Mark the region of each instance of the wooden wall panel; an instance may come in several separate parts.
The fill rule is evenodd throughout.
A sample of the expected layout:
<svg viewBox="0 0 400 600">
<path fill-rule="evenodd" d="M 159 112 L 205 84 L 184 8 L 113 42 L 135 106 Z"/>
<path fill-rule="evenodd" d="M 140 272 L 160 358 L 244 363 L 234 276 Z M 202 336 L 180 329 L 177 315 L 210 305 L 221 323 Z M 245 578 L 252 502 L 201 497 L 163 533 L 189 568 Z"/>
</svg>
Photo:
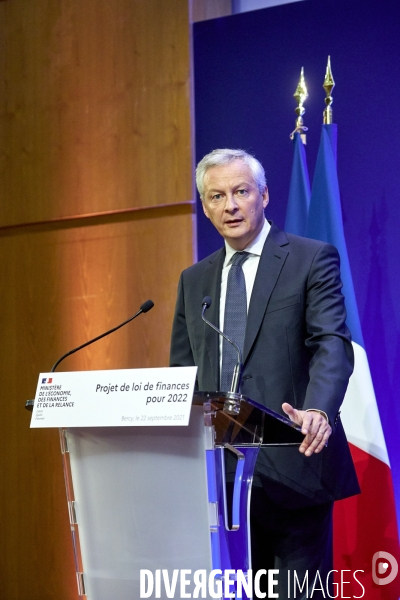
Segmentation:
<svg viewBox="0 0 400 600">
<path fill-rule="evenodd" d="M 13 0 L 0 6 L 0 46 L 5 48 L 0 101 L 0 193 L 11 200 L 5 204 L 0 203 L 0 224 L 6 225 L 92 212 L 186 201 L 191 198 L 190 122 L 189 111 L 190 78 L 189 74 L 188 13 L 186 0 L 47 0 Z"/>
<path fill-rule="evenodd" d="M 168 343 L 177 283 L 176 265 L 187 266 L 191 263 L 191 214 L 186 210 L 170 211 L 151 211 L 147 218 L 141 215 L 128 221 L 25 232 L 0 238 L 0 269 L 3 302 L 0 314 L 0 329 L 3 333 L 0 354 L 2 369 L 2 415 L 0 432 L 3 450 L 0 456 L 1 485 L 0 598 L 49 599 L 76 598 L 76 589 L 60 452 L 57 432 L 53 430 L 29 430 L 29 415 L 24 409 L 24 400 L 33 397 L 39 372 L 49 370 L 56 359 L 66 351 L 109 328 L 133 314 L 144 300 L 151 298 L 155 304 L 153 309 L 111 336 L 68 358 L 58 370 L 150 367 L 168 365 Z M 149 261 L 145 255 L 154 236 L 161 242 L 152 246 Z M 182 255 L 186 256 L 187 264 L 182 263 Z M 13 290 L 12 297 L 7 290 L 10 286 Z"/>
<path fill-rule="evenodd" d="M 61 462 L 57 432 L 53 430 L 29 430 L 30 415 L 23 408 L 25 399 L 33 397 L 39 372 L 49 370 L 57 358 L 70 349 L 123 321 L 136 311 L 144 300 L 151 298 L 155 304 L 153 309 L 111 336 L 72 356 L 59 366 L 59 370 L 153 367 L 168 365 L 169 337 L 179 269 L 191 264 L 191 208 L 151 210 L 111 223 L 95 218 L 78 227 L 73 224 L 33 228 L 0 237 L 0 274 L 2 305 L 0 313 L 2 384 L 3 411 L 0 428 L 3 450 L 0 456 L 0 518 L 1 522 L 0 555 L 0 598 L 35 600 L 76 598 L 76 588 Z"/>
<path fill-rule="evenodd" d="M 57 370 L 151 367 L 168 365 L 169 340 L 179 271 L 192 263 L 191 206 L 137 212 L 127 218 L 111 223 L 102 218 L 85 219 L 78 228 L 76 221 L 58 227 L 48 226 L 17 234 L 0 237 L 0 256 L 9 258 L 2 261 L 5 272 L 12 279 L 13 299 L 0 310 L 0 331 L 7 330 L 13 342 L 13 359 L 21 361 L 35 388 L 38 370 L 49 371 L 56 359 L 67 351 L 117 325 L 135 313 L 143 302 L 150 298 L 156 303 L 153 309 L 117 332 L 65 360 Z M 4 360 L 9 357 L 9 348 L 2 349 Z"/>
<path fill-rule="evenodd" d="M 112 336 L 67 359 L 59 370 L 149 367 L 167 365 L 170 330 L 179 272 L 193 262 L 192 227 L 193 223 L 189 37 L 187 0 L 12 0 L 0 3 L 0 327 L 3 336 L 0 351 L 2 417 L 0 423 L 2 450 L 0 457 L 0 598 L 8 600 L 76 600 L 77 592 L 57 431 L 29 429 L 30 415 L 24 409 L 25 400 L 33 397 L 39 372 L 48 370 L 62 353 L 130 317 L 144 300 L 152 298 L 155 308 Z"/>
</svg>

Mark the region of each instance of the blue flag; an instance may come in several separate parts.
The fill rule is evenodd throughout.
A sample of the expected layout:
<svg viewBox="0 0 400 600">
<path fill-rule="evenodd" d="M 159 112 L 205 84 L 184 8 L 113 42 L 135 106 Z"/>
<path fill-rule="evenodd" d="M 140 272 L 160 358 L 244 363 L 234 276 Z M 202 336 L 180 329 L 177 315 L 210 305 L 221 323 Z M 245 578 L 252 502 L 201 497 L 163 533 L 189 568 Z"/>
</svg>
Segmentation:
<svg viewBox="0 0 400 600">
<path fill-rule="evenodd" d="M 306 233 L 307 237 L 327 242 L 335 246 L 339 251 L 341 262 L 341 273 L 343 284 L 343 288 L 348 316 L 347 323 L 352 335 L 353 340 L 363 347 L 364 346 L 349 262 L 343 227 L 342 213 L 336 162 L 337 134 L 337 124 L 322 125 L 322 130 L 312 189 Z"/>
<path fill-rule="evenodd" d="M 305 150 L 301 137 L 299 133 L 295 133 L 293 142 L 294 146 L 294 153 L 291 178 L 288 203 L 285 226 L 285 231 L 296 235 L 305 236 L 306 232 L 309 207 L 311 194 Z"/>
</svg>

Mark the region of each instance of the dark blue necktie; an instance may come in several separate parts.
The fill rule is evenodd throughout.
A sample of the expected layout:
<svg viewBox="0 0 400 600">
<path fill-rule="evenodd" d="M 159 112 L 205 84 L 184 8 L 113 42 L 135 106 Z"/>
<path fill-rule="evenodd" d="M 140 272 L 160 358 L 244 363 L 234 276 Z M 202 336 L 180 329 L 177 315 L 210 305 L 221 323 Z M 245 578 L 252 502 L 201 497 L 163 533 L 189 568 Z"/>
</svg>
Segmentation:
<svg viewBox="0 0 400 600">
<path fill-rule="evenodd" d="M 226 335 L 239 346 L 240 350 L 243 351 L 247 317 L 247 303 L 245 279 L 242 266 L 249 256 L 248 252 L 238 252 L 233 255 L 231 262 L 231 267 L 228 275 L 225 307 L 224 324 L 223 330 Z M 233 346 L 224 339 L 223 342 L 222 352 L 221 391 L 230 391 L 231 385 L 234 368 L 238 360 L 237 352 Z"/>
</svg>

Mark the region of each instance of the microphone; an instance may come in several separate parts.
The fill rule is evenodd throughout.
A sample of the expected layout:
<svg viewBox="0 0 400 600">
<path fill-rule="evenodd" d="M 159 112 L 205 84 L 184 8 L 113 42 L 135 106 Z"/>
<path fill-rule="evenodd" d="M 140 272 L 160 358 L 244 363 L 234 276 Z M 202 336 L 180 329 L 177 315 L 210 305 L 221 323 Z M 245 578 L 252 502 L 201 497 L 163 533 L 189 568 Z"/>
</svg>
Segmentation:
<svg viewBox="0 0 400 600">
<path fill-rule="evenodd" d="M 61 362 L 63 360 L 70 355 L 87 346 L 112 333 L 125 325 L 134 319 L 142 313 L 148 312 L 154 305 L 153 300 L 147 300 L 140 306 L 139 310 L 131 317 L 119 325 L 89 341 L 70 351 L 65 354 L 60 358 L 57 361 L 53 366 L 50 372 L 54 372 L 56 368 Z"/>
<path fill-rule="evenodd" d="M 208 296 L 204 296 L 202 303 L 202 320 L 234 347 L 236 349 L 238 356 L 238 361 L 234 369 L 230 392 L 235 394 L 239 393 L 241 381 L 242 373 L 242 353 L 238 345 L 228 337 L 225 333 L 220 330 L 213 324 L 205 318 L 205 311 L 212 305 L 212 299 Z"/>
</svg>

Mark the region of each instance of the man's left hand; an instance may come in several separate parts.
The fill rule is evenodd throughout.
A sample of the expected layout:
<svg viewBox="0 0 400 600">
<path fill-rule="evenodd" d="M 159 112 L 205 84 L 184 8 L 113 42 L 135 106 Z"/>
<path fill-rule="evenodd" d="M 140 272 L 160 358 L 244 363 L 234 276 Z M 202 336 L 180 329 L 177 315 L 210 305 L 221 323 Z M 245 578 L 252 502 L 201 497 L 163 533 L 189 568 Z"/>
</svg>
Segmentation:
<svg viewBox="0 0 400 600">
<path fill-rule="evenodd" d="M 300 452 L 305 454 L 306 457 L 310 456 L 314 453 L 319 453 L 325 447 L 332 432 L 332 429 L 325 417 L 316 410 L 311 410 L 307 411 L 294 409 L 289 403 L 282 403 L 282 410 L 287 414 L 290 420 L 302 427 L 302 433 L 306 436 L 299 448 Z"/>
</svg>

